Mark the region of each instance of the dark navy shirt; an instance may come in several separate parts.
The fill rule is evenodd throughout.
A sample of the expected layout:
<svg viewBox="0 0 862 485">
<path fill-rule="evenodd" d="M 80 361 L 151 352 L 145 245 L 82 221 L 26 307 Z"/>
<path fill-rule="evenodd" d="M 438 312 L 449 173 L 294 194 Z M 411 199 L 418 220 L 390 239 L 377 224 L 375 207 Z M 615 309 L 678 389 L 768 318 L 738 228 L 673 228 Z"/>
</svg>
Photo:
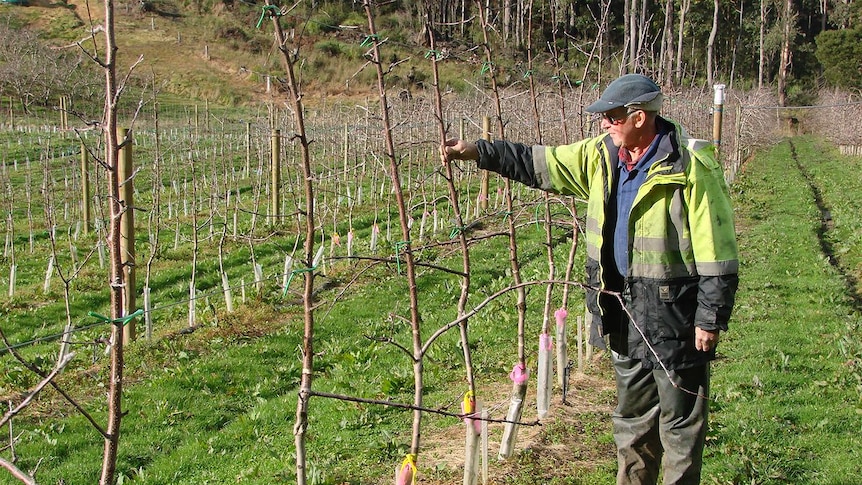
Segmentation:
<svg viewBox="0 0 862 485">
<path fill-rule="evenodd" d="M 615 262 L 620 275 L 626 277 L 628 273 L 629 255 L 629 233 L 628 229 L 631 210 L 636 196 L 640 188 L 646 179 L 648 169 L 657 158 L 659 142 L 667 133 L 666 129 L 659 123 L 659 131 L 644 154 L 631 171 L 626 166 L 625 159 L 630 159 L 630 155 L 621 148 L 616 195 L 616 204 L 617 214 L 613 245 Z"/>
</svg>

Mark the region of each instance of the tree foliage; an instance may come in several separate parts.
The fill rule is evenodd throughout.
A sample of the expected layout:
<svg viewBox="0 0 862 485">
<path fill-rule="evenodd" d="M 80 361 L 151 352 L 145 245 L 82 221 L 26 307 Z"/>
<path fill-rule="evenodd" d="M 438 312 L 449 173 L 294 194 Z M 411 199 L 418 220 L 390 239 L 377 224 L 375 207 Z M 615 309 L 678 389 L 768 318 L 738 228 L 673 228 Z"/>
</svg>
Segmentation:
<svg viewBox="0 0 862 485">
<path fill-rule="evenodd" d="M 823 67 L 823 75 L 826 81 L 837 87 L 856 89 L 862 89 L 862 26 L 852 29 L 845 29 L 822 32 L 816 39 L 817 46 L 816 53 L 817 58 Z"/>
<path fill-rule="evenodd" d="M 676 0 L 644 2 L 633 0 L 602 2 L 575 0 L 553 0 L 530 2 L 507 0 L 488 0 L 484 3 L 492 40 L 514 65 L 525 62 L 526 18 L 531 12 L 534 26 L 533 38 L 537 56 L 550 56 L 545 46 L 555 45 L 562 62 L 578 68 L 585 65 L 593 44 L 601 41 L 601 58 L 589 75 L 600 75 L 599 69 L 612 72 L 636 71 L 685 84 L 702 84 L 708 79 L 723 82 L 750 84 L 757 81 L 761 68 L 768 84 L 775 81 L 779 75 L 784 26 L 782 22 L 783 2 L 778 0 L 722 0 L 718 5 L 718 26 L 712 48 L 712 72 L 707 72 L 708 41 L 712 27 L 714 2 L 704 0 Z M 787 82 L 803 85 L 815 84 L 825 67 L 816 50 L 815 40 L 819 34 L 848 28 L 858 22 L 860 3 L 844 0 L 794 0 L 790 44 L 792 52 Z M 387 13 L 407 13 L 408 25 L 404 26 L 416 32 L 423 32 L 426 15 L 442 42 L 473 46 L 479 37 L 475 2 L 468 0 L 448 0 L 436 2 L 421 0 L 397 0 L 386 3 Z M 350 0 L 322 0 L 316 3 L 319 11 L 346 10 L 359 8 Z M 601 22 L 602 4 L 607 4 L 608 14 L 605 23 Z M 683 10 L 686 14 L 681 34 L 679 22 Z M 761 22 L 765 38 L 759 39 Z M 668 66 L 676 66 L 673 73 L 666 72 Z M 832 84 L 834 75 L 825 79 Z"/>
<path fill-rule="evenodd" d="M 664 84 L 704 86 L 709 79 L 742 87 L 775 82 L 782 69 L 780 57 L 786 31 L 782 22 L 785 5 L 781 0 L 720 0 L 717 13 L 718 27 L 710 44 L 715 2 L 707 0 L 600 0 L 544 0 L 524 3 L 513 0 L 483 0 L 490 40 L 500 55 L 501 81 L 522 79 L 524 73 L 518 71 L 526 62 L 526 42 L 531 15 L 536 75 L 554 76 L 551 57 L 556 55 L 561 72 L 593 84 L 621 72 L 640 72 L 654 77 Z M 844 87 L 854 74 L 847 64 L 857 57 L 828 52 L 850 42 L 854 34 L 842 31 L 861 28 L 862 2 L 847 0 L 792 0 L 794 15 L 789 31 L 791 55 L 785 78 L 789 91 L 802 92 L 824 82 Z M 474 48 L 482 42 L 475 0 L 388 0 L 380 3 L 379 27 L 403 58 L 420 55 L 427 39 L 425 28 L 432 28 L 440 46 L 463 60 L 475 63 Z M 86 75 L 77 65 L 90 66 L 79 59 L 77 50 L 48 48 L 37 36 L 0 19 L 0 40 L 7 49 L 0 53 L 0 94 L 11 96 L 25 106 L 35 103 L 48 103 L 75 85 L 82 86 Z M 260 2 L 224 0 L 147 0 L 146 4 L 158 6 L 158 12 L 172 12 L 171 17 L 214 22 L 215 42 L 227 42 L 230 49 L 264 53 L 270 44 L 247 32 L 260 16 Z M 329 41 L 352 42 L 365 30 L 360 3 L 352 0 L 316 0 L 298 3 L 282 21 L 310 44 Z M 824 32 L 828 34 L 820 42 L 815 39 Z"/>
</svg>

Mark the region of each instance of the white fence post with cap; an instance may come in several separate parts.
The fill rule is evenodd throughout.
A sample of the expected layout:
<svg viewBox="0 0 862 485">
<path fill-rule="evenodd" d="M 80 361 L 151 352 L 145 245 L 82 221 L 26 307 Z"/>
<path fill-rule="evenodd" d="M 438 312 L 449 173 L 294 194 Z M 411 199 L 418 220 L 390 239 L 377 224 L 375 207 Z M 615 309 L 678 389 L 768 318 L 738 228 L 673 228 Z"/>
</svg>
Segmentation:
<svg viewBox="0 0 862 485">
<path fill-rule="evenodd" d="M 722 128 L 723 107 L 725 95 L 725 84 L 717 84 L 713 86 L 714 92 L 714 106 L 713 113 L 714 117 L 713 132 L 713 143 L 715 146 L 716 152 L 720 151 Z"/>
</svg>

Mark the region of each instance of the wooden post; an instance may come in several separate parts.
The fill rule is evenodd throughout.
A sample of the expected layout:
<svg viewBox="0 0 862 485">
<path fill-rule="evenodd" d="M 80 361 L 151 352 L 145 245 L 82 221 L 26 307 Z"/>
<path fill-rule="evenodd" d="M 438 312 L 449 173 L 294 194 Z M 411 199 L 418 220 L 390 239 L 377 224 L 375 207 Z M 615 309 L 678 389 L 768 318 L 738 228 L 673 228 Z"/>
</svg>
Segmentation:
<svg viewBox="0 0 862 485">
<path fill-rule="evenodd" d="M 89 234 L 91 223 L 92 210 L 91 191 L 88 167 L 89 162 L 88 151 L 83 141 L 81 144 L 81 155 L 80 159 L 81 163 L 81 172 L 82 204 L 81 208 L 82 212 L 82 222 L 84 234 Z"/>
<path fill-rule="evenodd" d="M 271 138 L 271 183 L 270 192 L 271 202 L 270 219 L 271 225 L 278 225 L 280 213 L 280 130 L 273 128 Z"/>
<path fill-rule="evenodd" d="M 120 220 L 121 252 L 121 263 L 123 267 L 125 287 L 123 300 L 124 306 L 123 316 L 134 313 L 136 306 L 134 224 L 133 180 L 129 177 L 133 174 L 132 146 L 131 139 L 126 140 L 129 130 L 125 128 L 118 128 L 118 140 L 121 147 L 119 153 L 118 179 L 121 184 L 119 195 L 121 205 L 123 209 Z M 124 344 L 134 341 L 136 337 L 135 321 L 133 320 L 124 326 L 123 337 Z"/>
<path fill-rule="evenodd" d="M 479 204 L 481 209 L 485 211 L 488 207 L 489 193 L 489 172 L 486 170 L 482 170 L 481 175 L 481 181 L 479 197 Z M 492 138 L 490 133 L 491 127 L 490 117 L 486 116 L 483 119 L 483 129 L 482 138 L 488 141 Z"/>
<path fill-rule="evenodd" d="M 717 153 L 720 149 L 722 132 L 722 122 L 725 84 L 717 84 L 713 86 L 714 90 L 714 106 L 713 143 Z"/>
<path fill-rule="evenodd" d="M 734 122 L 735 130 L 734 134 L 735 138 L 731 163 L 730 167 L 725 167 L 725 174 L 728 184 L 734 182 L 736 174 L 742 163 L 743 149 L 740 142 L 741 138 L 742 128 L 744 121 L 742 118 L 742 109 L 740 105 L 737 105 L 735 109 L 735 117 Z"/>
<path fill-rule="evenodd" d="M 246 159 L 245 174 L 245 178 L 248 178 L 250 175 L 251 147 L 251 123 L 246 121 Z"/>
<path fill-rule="evenodd" d="M 61 96 L 59 102 L 60 100 L 60 129 L 64 131 L 68 129 L 68 119 L 67 115 L 68 105 L 68 101 L 66 96 Z"/>
</svg>

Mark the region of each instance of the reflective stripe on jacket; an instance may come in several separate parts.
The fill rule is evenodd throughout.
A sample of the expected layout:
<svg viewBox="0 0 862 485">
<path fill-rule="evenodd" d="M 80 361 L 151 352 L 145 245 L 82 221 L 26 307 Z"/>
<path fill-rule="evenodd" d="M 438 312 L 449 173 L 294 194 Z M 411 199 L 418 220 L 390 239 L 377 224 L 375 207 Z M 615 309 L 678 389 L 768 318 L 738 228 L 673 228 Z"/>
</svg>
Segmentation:
<svg viewBox="0 0 862 485">
<path fill-rule="evenodd" d="M 587 283 L 594 289 L 587 291 L 587 305 L 593 315 L 592 344 L 603 346 L 602 336 L 608 335 L 612 349 L 655 366 L 661 361 L 670 369 L 696 366 L 714 358 L 715 352 L 699 352 L 694 347 L 694 326 L 710 330 L 726 330 L 737 286 L 738 256 L 730 197 L 721 167 L 716 161 L 712 144 L 690 138 L 680 126 L 672 124 L 668 134 L 661 142 L 667 155 L 653 162 L 632 206 L 629 224 L 629 274 L 621 277 L 615 269 L 612 250 L 613 228 L 606 222 L 612 209 L 614 180 L 618 173 L 618 151 L 607 134 L 563 146 L 529 146 L 506 142 L 477 142 L 480 154 L 479 166 L 540 189 L 586 199 Z M 600 290 L 624 292 L 634 324 L 623 313 L 617 297 Z M 644 336 L 649 341 L 652 351 L 644 345 Z M 658 123 L 671 123 L 659 117 Z"/>
</svg>

